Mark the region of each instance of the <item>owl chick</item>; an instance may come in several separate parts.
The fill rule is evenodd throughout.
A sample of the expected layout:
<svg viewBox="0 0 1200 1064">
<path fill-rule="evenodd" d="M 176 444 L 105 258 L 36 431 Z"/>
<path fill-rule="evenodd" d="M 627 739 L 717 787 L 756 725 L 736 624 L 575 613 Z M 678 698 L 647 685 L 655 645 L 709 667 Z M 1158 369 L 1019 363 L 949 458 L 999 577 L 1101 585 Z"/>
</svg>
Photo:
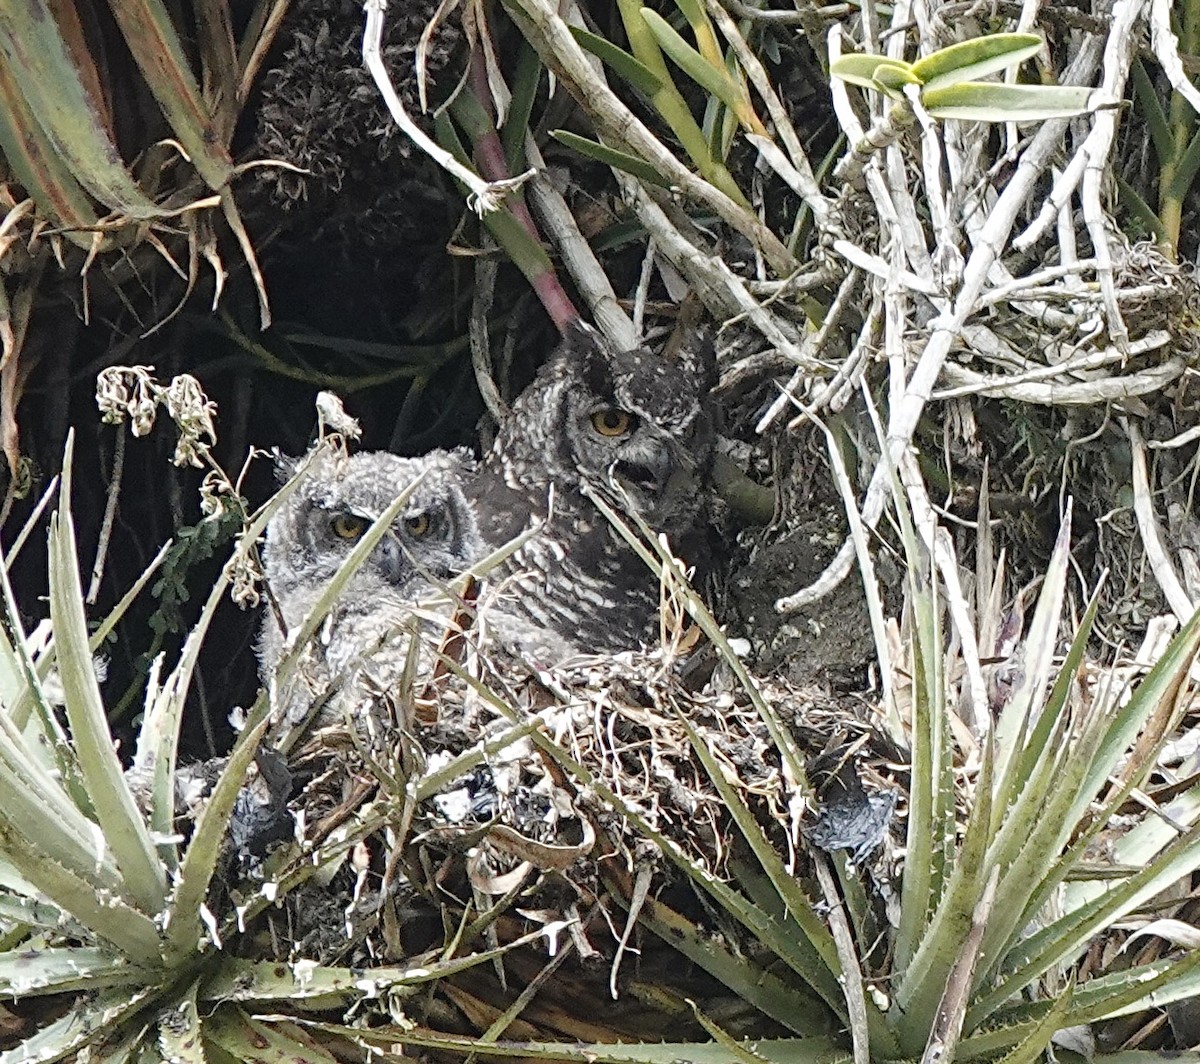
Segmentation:
<svg viewBox="0 0 1200 1064">
<path fill-rule="evenodd" d="M 344 587 L 288 685 L 278 693 L 277 718 L 289 727 L 306 718 L 316 699 L 331 695 L 319 723 L 355 716 L 393 690 L 406 668 L 409 640 L 419 624 L 419 603 L 435 594 L 440 585 L 479 558 L 483 548 L 473 510 L 463 487 L 475 473 L 474 461 L 465 450 L 437 451 L 413 460 L 382 452 L 318 458 L 267 526 L 264 559 L 265 573 L 288 633 L 299 628 L 359 539 L 399 494 L 423 474 L 402 513 Z M 284 650 L 286 635 L 273 611 L 266 610 L 259 643 L 260 677 L 269 686 Z"/>
<path fill-rule="evenodd" d="M 705 521 L 707 482 L 715 441 L 710 395 L 716 376 L 715 354 L 707 341 L 681 350 L 673 360 L 645 349 L 618 351 L 591 327 L 577 325 L 515 403 L 485 461 L 477 494 L 481 532 L 491 549 L 506 544 L 535 522 L 541 529 L 500 566 L 490 628 L 499 638 L 541 666 L 580 653 L 612 652 L 636 647 L 650 635 L 660 595 L 653 574 L 585 494 L 585 486 L 640 516 L 653 530 L 667 534 L 674 550 L 689 559 Z"/>
</svg>

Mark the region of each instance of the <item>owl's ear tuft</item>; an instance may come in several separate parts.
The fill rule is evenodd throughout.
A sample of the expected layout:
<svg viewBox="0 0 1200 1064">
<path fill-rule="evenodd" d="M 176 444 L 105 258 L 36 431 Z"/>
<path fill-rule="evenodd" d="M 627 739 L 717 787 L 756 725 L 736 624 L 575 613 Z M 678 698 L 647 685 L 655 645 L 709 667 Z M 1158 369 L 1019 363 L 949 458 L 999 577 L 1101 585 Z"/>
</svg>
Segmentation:
<svg viewBox="0 0 1200 1064">
<path fill-rule="evenodd" d="M 460 446 L 451 449 L 431 451 L 424 457 L 424 461 L 428 468 L 449 471 L 459 476 L 472 477 L 478 470 L 478 462 L 472 451 L 468 448 Z"/>
<path fill-rule="evenodd" d="M 271 452 L 274 475 L 278 484 L 282 485 L 288 482 L 296 472 L 302 462 L 303 458 L 286 455 L 277 448 L 273 448 Z"/>
<path fill-rule="evenodd" d="M 460 446 L 451 449 L 447 452 L 456 470 L 464 475 L 473 475 L 478 471 L 479 463 L 474 453 L 467 447 Z"/>
<path fill-rule="evenodd" d="M 570 326 L 564 337 L 562 356 L 585 381 L 590 389 L 597 394 L 604 395 L 611 393 L 613 386 L 611 367 L 604 337 L 597 329 L 578 320 Z"/>
</svg>

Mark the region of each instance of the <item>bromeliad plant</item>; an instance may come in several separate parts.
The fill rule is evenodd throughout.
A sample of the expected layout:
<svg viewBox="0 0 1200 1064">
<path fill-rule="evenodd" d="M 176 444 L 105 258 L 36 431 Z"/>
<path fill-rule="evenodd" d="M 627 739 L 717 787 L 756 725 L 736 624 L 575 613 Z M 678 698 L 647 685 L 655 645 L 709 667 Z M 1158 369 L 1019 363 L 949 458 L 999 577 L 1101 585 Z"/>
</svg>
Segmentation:
<svg viewBox="0 0 1200 1064">
<path fill-rule="evenodd" d="M 236 801 L 269 722 L 265 692 L 248 712 L 240 735 L 186 840 L 176 825 L 176 751 L 181 719 L 202 642 L 221 599 L 249 564 L 256 540 L 296 480 L 253 514 L 170 674 L 160 677 L 161 658 L 150 671 L 133 769 L 125 773 L 114 746 L 92 656 L 165 556 L 165 549 L 107 619 L 89 635 L 70 509 L 70 449 L 68 445 L 58 512 L 50 520 L 49 592 L 51 637 L 25 636 L 6 570 L 30 530 L 26 529 L 0 567 L 4 625 L 0 632 L 0 997 L 12 1007 L 52 997 L 56 1005 L 11 1015 L 3 1064 L 81 1058 L 103 1061 L 300 1059 L 334 1061 L 318 1035 L 277 1014 L 299 1016 L 373 1000 L 385 1002 L 448 974 L 495 958 L 528 938 L 460 960 L 423 955 L 405 966 L 358 969 L 259 962 L 249 940 L 256 916 L 315 873 L 344 861 L 350 848 L 393 816 L 386 799 L 362 812 L 336 839 L 302 854 L 297 846 L 280 855 L 271 878 L 234 901 L 218 870 Z M 406 491 L 373 524 L 319 601 L 278 668 L 284 684 L 313 632 L 349 578 L 407 502 Z M 454 771 L 444 769 L 425 789 L 446 785 Z M 61 713 L 49 694 L 55 684 L 61 689 Z"/>
<path fill-rule="evenodd" d="M 1085 953 L 1140 921 L 1152 935 L 1171 921 L 1149 923 L 1147 903 L 1200 868 L 1200 786 L 1194 786 L 1123 833 L 1115 826 L 1144 788 L 1165 742 L 1194 701 L 1189 672 L 1200 650 L 1200 614 L 1178 633 L 1153 667 L 1131 690 L 1119 674 L 1085 666 L 1085 654 L 1099 599 L 1093 595 L 1061 660 L 1055 654 L 1069 571 L 1070 517 L 1065 517 L 1024 642 L 1006 664 L 1005 695 L 981 721 L 978 743 L 955 714 L 955 705 L 988 703 L 973 629 L 948 640 L 943 613 L 962 621 L 971 611 L 941 600 L 931 562 L 902 512 L 909 575 L 907 661 L 893 661 L 892 718 L 911 757 L 898 918 L 880 931 L 878 902 L 848 856 L 810 851 L 814 880 L 805 885 L 766 836 L 724 766 L 697 737 L 694 750 L 729 809 L 742 854 L 731 881 L 715 877 L 613 794 L 599 793 L 684 873 L 720 916 L 754 943 L 737 949 L 662 902 L 646 900 L 641 922 L 746 1001 L 799 1037 L 754 1042 L 755 1059 L 818 1062 L 851 1048 L 856 1061 L 929 1059 L 1034 1061 L 1040 1059 L 1061 1032 L 1194 996 L 1200 989 L 1200 950 L 1187 946 L 1078 981 L 1073 973 Z M 669 553 L 596 500 L 688 610 L 751 695 L 799 800 L 812 801 L 804 766 L 772 700 L 764 699 Z M 745 1049 L 707 1017 L 704 1025 L 729 1055 L 691 1043 L 639 1048 L 657 1059 L 737 1059 Z M 995 631 L 985 604 L 999 602 L 1004 569 L 985 558 L 979 595 L 980 631 Z M 627 1060 L 626 1050 L 597 1045 L 547 1047 L 573 1060 Z M 974 648 L 973 667 L 945 654 L 947 643 Z"/>
<path fill-rule="evenodd" d="M 118 62 L 107 63 L 95 40 L 98 12 L 28 0 L 17 0 L 0 6 L 0 149 L 5 167 L 31 197 L 42 224 L 52 226 L 55 240 L 77 245 L 92 258 L 108 250 L 148 245 L 160 251 L 173 268 L 180 271 L 164 242 L 179 227 L 187 232 L 192 262 L 188 287 L 195 283 L 199 258 L 207 261 L 218 275 L 218 293 L 224 276 L 209 212 L 220 209 L 257 281 L 264 328 L 270 317 L 263 282 L 230 185 L 238 172 L 229 153 L 233 132 L 281 20 L 258 3 L 240 40 L 234 37 L 232 12 L 224 1 L 210 5 L 196 18 L 194 56 L 187 52 L 192 33 L 181 33 L 162 0 L 142 0 L 110 6 L 118 34 L 128 48 L 137 71 L 123 70 Z M 126 75 L 132 80 L 134 93 L 145 93 L 157 104 L 172 140 L 149 148 L 134 166 L 125 163 L 119 148 L 113 102 L 131 94 Z"/>
</svg>

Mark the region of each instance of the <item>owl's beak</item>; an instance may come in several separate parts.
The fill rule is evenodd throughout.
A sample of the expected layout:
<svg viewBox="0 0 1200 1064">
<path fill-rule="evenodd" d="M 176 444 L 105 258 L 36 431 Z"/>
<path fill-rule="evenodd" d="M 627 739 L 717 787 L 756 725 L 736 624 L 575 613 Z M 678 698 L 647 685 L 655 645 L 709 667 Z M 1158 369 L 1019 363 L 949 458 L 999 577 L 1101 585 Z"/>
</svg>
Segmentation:
<svg viewBox="0 0 1200 1064">
<path fill-rule="evenodd" d="M 613 477 L 620 483 L 635 490 L 648 501 L 659 498 L 666 489 L 672 473 L 672 462 L 670 456 L 662 451 L 641 461 L 618 460 L 613 467 Z"/>
<path fill-rule="evenodd" d="M 398 537 L 393 534 L 386 534 L 375 549 L 373 557 L 379 571 L 386 581 L 399 585 L 412 575 L 412 568 L 402 548 Z"/>
</svg>

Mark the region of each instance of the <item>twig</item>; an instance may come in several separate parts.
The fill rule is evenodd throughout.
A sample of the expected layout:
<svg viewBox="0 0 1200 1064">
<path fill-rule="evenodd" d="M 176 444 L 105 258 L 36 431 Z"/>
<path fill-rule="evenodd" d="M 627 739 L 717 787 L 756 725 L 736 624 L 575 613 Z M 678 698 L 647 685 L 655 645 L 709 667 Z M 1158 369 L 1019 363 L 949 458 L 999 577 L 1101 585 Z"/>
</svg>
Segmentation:
<svg viewBox="0 0 1200 1064">
<path fill-rule="evenodd" d="M 932 262 L 927 249 L 925 236 L 909 191 L 902 158 L 894 151 L 887 161 L 890 181 L 885 181 L 878 157 L 871 159 L 864 172 L 867 188 L 875 204 L 882 231 L 898 233 L 910 266 L 916 275 L 932 277 Z M 831 84 L 831 93 L 836 117 L 850 143 L 860 142 L 865 135 L 847 95 L 845 83 L 835 78 Z M 827 44 L 831 62 L 841 56 L 841 26 L 833 26 L 829 34 Z M 917 290 L 926 289 L 931 293 L 936 290 L 933 283 L 920 283 Z M 889 277 L 894 268 L 884 263 L 882 276 Z M 856 248 L 850 244 L 845 253 L 849 258 Z M 903 211 L 897 207 L 894 197 L 903 200 Z M 866 263 L 850 258 L 857 265 L 870 269 Z"/>
<path fill-rule="evenodd" d="M 813 863 L 827 908 L 827 917 L 842 968 L 841 985 L 845 995 L 851 1030 L 854 1064 L 869 1064 L 871 1058 L 866 1005 L 862 974 L 858 954 L 838 890 L 829 868 L 830 857 L 815 853 Z"/>
<path fill-rule="evenodd" d="M 1178 38 L 1171 27 L 1172 5 L 1171 0 L 1150 0 L 1149 23 L 1151 31 L 1151 45 L 1153 54 L 1174 90 L 1184 97 L 1196 112 L 1200 113 L 1200 92 L 1189 78 L 1180 55 Z"/>
<path fill-rule="evenodd" d="M 906 129 L 912 125 L 916 117 L 908 101 L 897 103 L 865 132 L 862 138 L 854 143 L 850 151 L 836 166 L 833 173 L 834 182 L 853 184 L 861 178 L 868 163 L 878 152 L 894 143 Z"/>
<path fill-rule="evenodd" d="M 907 97 L 921 128 L 921 139 L 925 201 L 933 228 L 935 249 L 932 259 L 935 277 L 941 289 L 949 291 L 956 285 L 963 266 L 962 253 L 959 246 L 961 238 L 958 228 L 951 220 L 942 180 L 943 151 L 942 142 L 934 121 L 922 105 L 917 87 L 908 85 Z"/>
<path fill-rule="evenodd" d="M 532 133 L 527 132 L 525 139 L 526 159 L 537 172 L 528 187 L 531 202 L 545 231 L 556 247 L 562 262 L 591 313 L 593 321 L 608 338 L 623 349 L 632 349 L 637 342 L 633 325 L 619 303 L 607 275 L 581 232 L 567 203 L 548 175 L 545 163 Z"/>
<path fill-rule="evenodd" d="M 502 181 L 488 182 L 457 161 L 451 153 L 441 148 L 411 119 L 393 86 L 382 57 L 381 44 L 387 0 L 365 0 L 366 21 L 362 47 L 363 59 L 394 120 L 417 147 L 470 189 L 467 204 L 480 216 L 498 209 L 509 192 L 520 187 L 532 175 L 532 171 Z"/>
<path fill-rule="evenodd" d="M 763 9 L 755 7 L 740 0 L 723 0 L 723 4 L 738 17 L 766 23 L 772 23 L 784 25 L 792 25 L 803 24 L 809 16 L 805 13 L 794 10 Z"/>
<path fill-rule="evenodd" d="M 945 990 L 939 1004 L 935 1020 L 919 1064 L 935 1064 L 954 1060 L 970 997 L 973 976 L 979 959 L 984 934 L 994 903 L 1000 869 L 993 867 L 972 913 L 971 927 L 949 972 Z"/>
<path fill-rule="evenodd" d="M 671 153 L 612 91 L 573 36 L 568 25 L 549 0 L 508 0 L 509 9 L 518 14 L 521 27 L 546 64 L 576 98 L 605 137 L 649 162 L 659 173 L 689 197 L 710 207 L 733 228 L 745 236 L 761 250 L 774 271 L 781 276 L 791 273 L 796 265 L 795 259 L 775 234 L 754 215 L 708 182 L 696 176 Z"/>
<path fill-rule="evenodd" d="M 961 383 L 938 390 L 931 397 L 939 402 L 968 395 L 982 395 L 1053 407 L 1109 403 L 1152 391 L 1181 376 L 1184 368 L 1182 360 L 1172 359 L 1138 373 L 1131 373 L 1124 377 L 1110 377 L 1097 380 L 1060 380 L 1035 387 L 1025 387 L 1050 378 L 1124 362 L 1130 353 L 1112 346 L 1098 351 L 1090 351 L 1050 366 L 1038 366 L 1017 375 L 990 377 L 963 366 L 951 365 L 946 366 L 946 376 Z M 1171 342 L 1170 332 L 1157 331 L 1130 344 L 1138 354 L 1164 347 Z"/>
<path fill-rule="evenodd" d="M 835 412 L 842 410 L 849 398 L 849 394 L 861 378 L 862 371 L 883 319 L 884 302 L 881 293 L 875 292 L 863 326 L 848 357 L 829 381 L 819 387 L 806 409 L 788 424 L 789 431 L 796 431 L 811 415 L 828 407 Z"/>
<path fill-rule="evenodd" d="M 956 386 L 939 392 L 935 398 L 941 399 L 969 394 L 976 394 L 1047 406 L 1091 406 L 1124 400 L 1136 396 L 1154 393 L 1182 375 L 1187 368 L 1182 359 L 1172 358 L 1162 364 L 1134 374 L 1073 383 L 1053 383 L 1015 382 L 1009 379 L 988 378 L 956 364 L 948 364 L 945 368 L 946 375 Z M 1119 361 L 1119 357 L 1108 361 Z"/>
<path fill-rule="evenodd" d="M 1129 418 L 1121 418 L 1121 423 L 1130 442 L 1132 463 L 1133 506 L 1147 559 L 1174 615 L 1182 626 L 1190 620 L 1197 609 L 1181 583 L 1164 543 L 1151 496 L 1146 461 L 1145 445 L 1137 427 Z"/>
<path fill-rule="evenodd" d="M 843 314 L 853 295 L 858 290 L 861 273 L 855 268 L 844 278 L 820 328 L 810 337 L 806 338 L 803 349 L 807 358 L 812 359 L 821 352 L 827 340 L 840 323 Z M 794 373 L 792 378 L 755 426 L 755 431 L 760 434 L 766 431 L 793 397 L 793 392 L 802 384 L 805 374 L 804 367 L 799 367 Z"/>
<path fill-rule="evenodd" d="M 737 57 L 739 63 L 764 102 L 777 134 L 782 141 L 790 157 L 790 178 L 784 178 L 797 194 L 808 204 L 818 229 L 825 232 L 838 227 L 831 215 L 832 205 L 820 190 L 802 143 L 767 73 L 757 56 L 750 48 L 734 22 L 718 0 L 706 0 L 706 6 Z M 763 152 L 762 137 L 748 134 L 746 138 Z M 763 155 L 774 168 L 768 153 Z"/>
<path fill-rule="evenodd" d="M 841 231 L 833 220 L 831 204 L 821 193 L 811 172 L 806 173 L 794 166 L 779 148 L 767 138 L 754 134 L 745 134 L 746 138 L 759 152 L 763 160 L 813 211 L 813 216 L 819 229 L 826 231 Z"/>
<path fill-rule="evenodd" d="M 640 343 L 644 335 L 644 313 L 654 269 L 656 253 L 656 248 L 653 236 L 648 239 L 635 293 L 632 322 L 634 337 L 634 343 Z"/>
<path fill-rule="evenodd" d="M 1096 120 L 1091 131 L 1057 180 L 1034 222 L 1012 242 L 1014 250 L 1022 251 L 1032 246 L 1047 230 L 1067 203 L 1089 167 L 1103 167 L 1115 130 L 1116 115 L 1112 108 L 1096 113 Z M 1133 27 L 1146 0 L 1118 0 L 1113 9 L 1104 52 L 1105 70 L 1103 93 L 1107 100 L 1114 102 L 1121 98 L 1137 36 Z M 1064 83 L 1079 83 L 1091 74 L 1081 76 L 1076 70 L 1083 58 L 1083 52 L 1100 46 L 1102 38 L 1094 37 L 1089 40 L 1064 77 Z M 1107 119 L 1102 125 L 1101 118 Z"/>
<path fill-rule="evenodd" d="M 815 373 L 823 373 L 829 368 L 807 355 L 801 345 L 785 332 L 783 320 L 766 311 L 750 293 L 742 279 L 735 274 L 721 258 L 700 250 L 684 236 L 644 186 L 627 175 L 617 175 L 626 197 L 662 252 L 696 290 L 698 296 L 713 315 L 731 322 L 745 317 L 768 342 L 793 363 Z"/>
<path fill-rule="evenodd" d="M 894 465 L 899 466 L 901 457 L 909 445 L 925 405 L 942 370 L 953 343 L 975 308 L 993 264 L 999 259 L 1017 217 L 1024 208 L 1036 182 L 1058 150 L 1066 120 L 1046 121 L 1023 153 L 1012 176 L 976 236 L 976 243 L 964 268 L 962 284 L 952 307 L 941 313 L 931 324 L 931 333 L 903 392 L 896 397 L 891 409 L 886 444 Z M 777 601 L 776 609 L 784 613 L 799 609 L 832 590 L 849 571 L 854 547 L 848 539 L 825 571 L 813 585 Z M 885 461 L 879 462 L 869 483 L 863 506 L 863 522 L 874 528 L 882 513 L 890 482 Z M 1074 69 L 1097 61 L 1098 41 L 1087 41 L 1073 64 Z"/>
<path fill-rule="evenodd" d="M 273 0 L 270 10 L 262 21 L 261 30 L 252 36 L 253 46 L 248 56 L 239 56 L 238 101 L 242 105 L 249 97 L 257 78 L 261 66 L 267 55 L 288 10 L 290 0 Z M 255 13 L 255 21 L 261 15 L 262 4 Z"/>
<path fill-rule="evenodd" d="M 883 280 L 899 283 L 909 290 L 933 297 L 940 294 L 940 290 L 934 282 L 909 271 L 896 269 L 879 256 L 868 252 L 847 240 L 837 238 L 832 245 L 833 249 L 855 266 Z"/>
<path fill-rule="evenodd" d="M 480 392 L 489 413 L 498 425 L 502 423 L 507 415 L 507 408 L 495 383 L 488 330 L 488 318 L 493 301 L 498 264 L 491 256 L 482 256 L 475 262 L 475 283 L 468 329 L 473 369 Z"/>
<path fill-rule="evenodd" d="M 112 531 L 119 496 L 124 464 L 126 435 L 122 427 L 118 426 L 115 445 L 112 471 L 107 495 L 107 499 L 98 541 L 96 557 L 91 573 L 91 579 L 85 602 L 90 606 L 95 603 L 99 593 L 107 551 Z"/>
<path fill-rule="evenodd" d="M 1077 280 L 1080 274 L 1096 269 L 1096 259 L 1088 258 L 1058 265 L 1050 266 L 992 289 L 980 299 L 979 304 L 981 308 L 1005 301 L 1021 301 L 1029 298 L 1048 297 L 1054 290 L 1046 283 L 1061 278 L 1069 282 Z M 1086 298 L 1086 294 L 1077 289 L 1063 294 L 1064 298 Z"/>
<path fill-rule="evenodd" d="M 653 865 L 648 861 L 638 862 L 634 886 L 630 896 L 625 926 L 620 937 L 610 970 L 609 989 L 613 1000 L 618 1000 L 618 975 L 623 957 L 628 947 L 628 942 L 636 926 L 637 921 L 649 892 L 653 875 Z"/>
</svg>

